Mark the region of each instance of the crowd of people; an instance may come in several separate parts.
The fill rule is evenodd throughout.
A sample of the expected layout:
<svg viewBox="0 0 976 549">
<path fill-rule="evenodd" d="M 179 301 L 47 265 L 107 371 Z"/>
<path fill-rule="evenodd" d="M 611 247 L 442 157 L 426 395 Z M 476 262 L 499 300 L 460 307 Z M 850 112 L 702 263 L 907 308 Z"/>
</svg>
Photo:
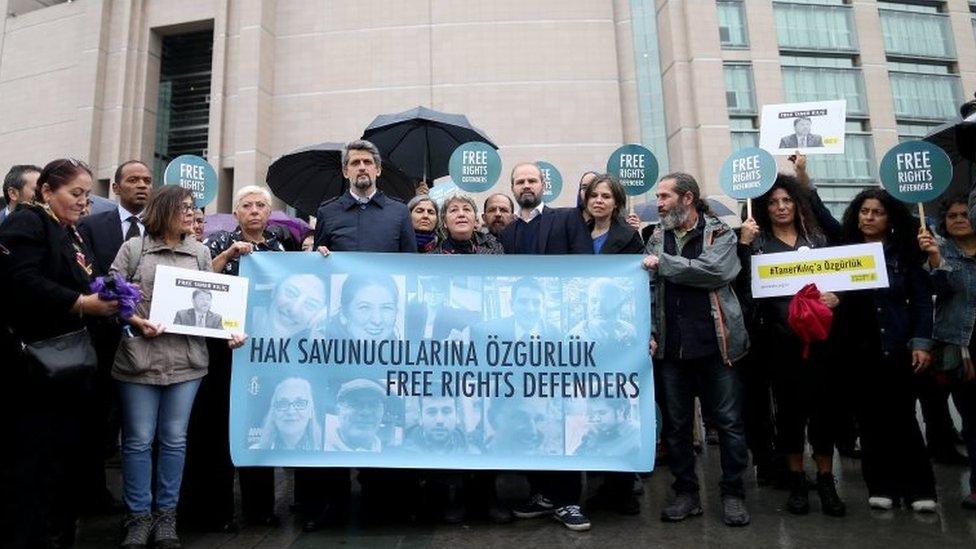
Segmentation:
<svg viewBox="0 0 976 549">
<path fill-rule="evenodd" d="M 948 197 L 932 229 L 881 188 L 860 192 L 837 221 L 820 199 L 800 155 L 793 157 L 794 174 L 781 173 L 737 228 L 712 213 L 694 176 L 678 172 L 661 177 L 655 191 L 659 222 L 648 230 L 628 209 L 625 190 L 611 175 L 587 171 L 580 179 L 577 208 L 553 208 L 543 204 L 543 174 L 535 162 L 518 163 L 511 171 L 509 192 L 492 194 L 481 204 L 461 193 L 437 203 L 422 191 L 406 205 L 377 190 L 381 153 L 363 140 L 347 143 L 340 158 L 349 191 L 320 205 L 314 232 L 299 240 L 268 225 L 273 198 L 263 186 L 239 188 L 233 202 L 238 228 L 204 235 L 204 219 L 187 189 L 154 185 L 149 167 L 136 159 L 120 164 L 111 183 L 116 208 L 91 215 L 92 172 L 83 162 L 57 159 L 44 166 L 14 165 L 3 182 L 4 207 L 0 213 L 0 280 L 8 295 L 0 314 L 0 353 L 7 365 L 2 406 L 12 422 L 14 447 L 1 458 L 5 547 L 72 546 L 79 516 L 125 511 L 122 547 L 178 547 L 177 516 L 182 528 L 233 533 L 239 523 L 278 526 L 273 468 L 233 466 L 228 441 L 231 353 L 247 336 L 223 340 L 175 334 L 148 319 L 156 266 L 165 265 L 237 276 L 242 255 L 272 251 L 365 252 L 504 255 L 633 254 L 649 274 L 653 331 L 647 336 L 661 418 L 659 458 L 675 478 L 660 520 L 681 521 L 703 513 L 696 467 L 696 400 L 721 454 L 721 517 L 729 527 L 750 524 L 744 476 L 754 466 L 757 483 L 786 489 L 788 513 L 807 514 L 814 489 L 824 515 L 843 517 L 847 509 L 834 484 L 834 453 L 860 458 L 871 509 L 902 507 L 924 514 L 937 511 L 932 460 L 970 466 L 970 488 L 962 506 L 976 510 L 976 378 L 972 360 L 976 319 L 976 237 L 965 197 Z M 496 493 L 498 471 L 421 471 L 366 468 L 356 471 L 363 515 L 382 520 L 417 514 L 456 524 L 476 512 L 497 523 L 551 516 L 573 531 L 591 529 L 585 510 L 601 507 L 628 515 L 640 514 L 643 483 L 635 473 L 606 473 L 583 504 L 584 472 L 526 471 L 530 498 L 511 504 Z M 819 294 L 819 301 L 833 312 L 833 326 L 825 340 L 809 342 L 790 324 L 790 297 L 752 298 L 749 263 L 759 254 L 871 242 L 884 245 L 888 288 Z M 293 507 L 305 532 L 346 521 L 350 513 L 353 471 L 342 468 L 295 468 Z M 297 432 L 275 429 L 275 409 L 256 448 L 349 445 L 353 434 L 329 436 L 317 422 Z M 455 332 L 444 310 L 425 306 L 412 310 L 414 338 L 448 338 Z M 141 295 L 133 310 L 122 316 L 120 301 L 90 289 L 96 277 L 113 277 L 138 286 Z M 294 377 L 278 385 L 287 412 L 314 418 L 311 386 Z M 306 289 L 273 298 L 280 323 L 297 322 L 322 290 Z M 407 433 L 405 445 L 425 452 L 435 442 L 465 448 L 464 434 L 442 428 L 431 443 L 422 430 Z M 106 488 L 105 462 L 118 452 L 122 461 L 122 501 Z M 372 396 L 371 388 L 349 384 L 341 389 L 337 405 Z M 598 284 L 588 289 L 612 304 L 628 298 Z M 515 334 L 542 334 L 546 329 L 515 317 Z M 343 289 L 341 308 L 352 316 L 357 283 Z M 947 405 L 950 394 L 964 425 L 960 436 L 953 427 Z M 607 322 L 583 321 L 573 331 L 609 330 Z M 600 454 L 598 437 L 581 441 L 581 453 Z M 443 301 L 447 291 L 433 281 L 427 291 Z M 805 457 L 809 445 L 816 478 L 808 479 Z M 235 512 L 235 475 L 240 481 L 241 513 Z M 915 414 L 918 400 L 924 413 L 925 437 Z M 437 398 L 422 403 L 438 418 Z M 969 459 L 957 451 L 956 442 L 965 443 Z M 627 413 L 608 406 L 603 415 Z"/>
</svg>

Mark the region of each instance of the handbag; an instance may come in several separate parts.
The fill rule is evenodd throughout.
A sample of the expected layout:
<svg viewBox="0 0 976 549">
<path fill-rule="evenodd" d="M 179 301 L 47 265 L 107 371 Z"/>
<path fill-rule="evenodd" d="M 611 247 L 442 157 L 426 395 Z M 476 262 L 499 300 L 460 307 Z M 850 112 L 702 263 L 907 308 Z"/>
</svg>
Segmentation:
<svg viewBox="0 0 976 549">
<path fill-rule="evenodd" d="M 23 350 L 33 374 L 44 379 L 55 381 L 78 378 L 95 372 L 97 365 L 97 355 L 87 328 L 82 329 L 24 345 Z"/>
</svg>

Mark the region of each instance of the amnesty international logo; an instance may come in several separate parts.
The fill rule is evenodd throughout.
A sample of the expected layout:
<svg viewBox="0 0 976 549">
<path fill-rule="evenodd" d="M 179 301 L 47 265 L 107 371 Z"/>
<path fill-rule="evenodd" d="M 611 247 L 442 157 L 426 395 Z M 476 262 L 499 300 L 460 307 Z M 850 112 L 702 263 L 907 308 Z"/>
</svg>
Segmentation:
<svg viewBox="0 0 976 549">
<path fill-rule="evenodd" d="M 253 396 L 255 396 L 259 393 L 261 388 L 260 383 L 257 376 L 252 376 L 248 384 L 248 393 Z"/>
</svg>

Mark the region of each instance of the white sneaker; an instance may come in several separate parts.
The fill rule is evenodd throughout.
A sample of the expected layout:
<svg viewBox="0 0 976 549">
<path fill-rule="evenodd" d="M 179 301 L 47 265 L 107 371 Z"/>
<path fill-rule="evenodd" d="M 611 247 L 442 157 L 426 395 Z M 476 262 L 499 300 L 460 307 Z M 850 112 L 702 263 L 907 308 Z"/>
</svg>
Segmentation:
<svg viewBox="0 0 976 549">
<path fill-rule="evenodd" d="M 872 509 L 883 510 L 891 510 L 893 507 L 894 502 L 893 502 L 892 498 L 881 496 L 871 496 L 868 500 L 869 505 Z"/>
<path fill-rule="evenodd" d="M 936 512 L 937 505 L 935 501 L 931 499 L 920 499 L 912 502 L 911 506 L 913 511 L 921 513 L 932 513 Z"/>
</svg>

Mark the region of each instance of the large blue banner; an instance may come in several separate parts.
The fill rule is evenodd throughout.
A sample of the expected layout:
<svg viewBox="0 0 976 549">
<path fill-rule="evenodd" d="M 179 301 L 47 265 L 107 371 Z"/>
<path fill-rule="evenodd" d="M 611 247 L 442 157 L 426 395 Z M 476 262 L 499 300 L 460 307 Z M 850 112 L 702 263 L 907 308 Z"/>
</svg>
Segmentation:
<svg viewBox="0 0 976 549">
<path fill-rule="evenodd" d="M 249 279 L 246 345 L 235 351 L 233 363 L 230 434 L 233 460 L 236 465 L 395 467 L 446 469 L 587 470 L 651 471 L 656 438 L 653 381 L 648 345 L 650 329 L 649 285 L 638 256 L 459 256 L 400 254 L 335 253 L 325 258 L 316 253 L 256 253 L 242 259 L 241 275 Z"/>
</svg>

